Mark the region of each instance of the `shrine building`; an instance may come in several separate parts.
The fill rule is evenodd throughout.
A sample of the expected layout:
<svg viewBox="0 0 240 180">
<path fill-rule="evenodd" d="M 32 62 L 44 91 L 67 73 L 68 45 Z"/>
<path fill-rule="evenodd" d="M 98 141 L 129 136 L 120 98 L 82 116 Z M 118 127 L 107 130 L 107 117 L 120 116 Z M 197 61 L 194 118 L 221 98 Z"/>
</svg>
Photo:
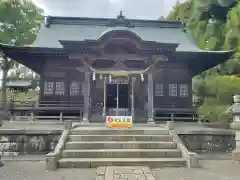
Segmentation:
<svg viewBox="0 0 240 180">
<path fill-rule="evenodd" d="M 78 115 L 89 121 L 104 121 L 105 115 L 132 115 L 135 122 L 169 120 L 170 117 L 182 120 L 187 117 L 194 117 L 196 110 L 193 105 L 192 90 L 192 78 L 197 75 L 225 61 L 231 57 L 234 51 L 211 51 L 199 49 L 190 34 L 181 21 L 155 20 L 147 20 L 127 19 L 121 14 L 116 18 L 91 18 L 57 17 L 47 16 L 41 29 L 34 43 L 29 46 L 14 46 L 1 44 L 0 48 L 6 56 L 29 68 L 39 74 L 41 78 L 40 83 L 39 104 L 51 104 L 56 105 L 41 110 L 41 112 L 53 114 L 61 111 L 65 114 L 72 115 Z"/>
</svg>

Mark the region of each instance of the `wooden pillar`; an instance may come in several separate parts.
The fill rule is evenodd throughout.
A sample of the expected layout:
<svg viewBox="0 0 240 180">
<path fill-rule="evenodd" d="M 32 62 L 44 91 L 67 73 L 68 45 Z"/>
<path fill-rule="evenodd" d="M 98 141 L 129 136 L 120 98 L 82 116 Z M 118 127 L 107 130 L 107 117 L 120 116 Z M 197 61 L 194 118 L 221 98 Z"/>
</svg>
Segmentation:
<svg viewBox="0 0 240 180">
<path fill-rule="evenodd" d="M 153 124 L 154 122 L 154 112 L 153 97 L 153 77 L 152 73 L 149 73 L 148 76 L 148 121 L 146 122 L 151 123 Z"/>
<path fill-rule="evenodd" d="M 83 119 L 83 123 L 89 123 L 89 111 L 90 103 L 89 105 L 90 101 L 90 74 L 89 72 L 85 72 L 85 78 L 83 91 L 84 97 L 84 110 Z"/>
<path fill-rule="evenodd" d="M 119 116 L 119 83 L 115 84 L 117 85 L 117 100 L 116 98 L 117 102 L 117 108 L 116 115 Z"/>
<path fill-rule="evenodd" d="M 132 77 L 131 93 L 132 95 L 131 102 L 131 115 L 133 118 L 133 120 L 135 115 L 134 111 L 134 107 L 135 109 L 134 104 L 134 91 L 135 77 Z"/>
<path fill-rule="evenodd" d="M 63 120 L 63 112 L 60 112 L 60 121 L 62 124 Z"/>
<path fill-rule="evenodd" d="M 103 109 L 103 116 L 104 120 L 106 116 L 106 99 L 107 91 L 106 93 L 107 89 L 107 78 L 105 75 L 104 80 L 104 96 Z"/>
</svg>

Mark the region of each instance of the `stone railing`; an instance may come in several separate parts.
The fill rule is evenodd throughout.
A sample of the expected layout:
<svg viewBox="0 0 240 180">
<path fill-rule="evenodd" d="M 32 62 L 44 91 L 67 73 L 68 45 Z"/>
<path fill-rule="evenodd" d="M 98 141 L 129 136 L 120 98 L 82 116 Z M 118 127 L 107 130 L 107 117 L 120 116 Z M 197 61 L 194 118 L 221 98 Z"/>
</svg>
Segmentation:
<svg viewBox="0 0 240 180">
<path fill-rule="evenodd" d="M 32 155 L 41 154 L 45 154 L 54 150 L 57 144 L 62 133 L 62 130 L 58 129 L 53 130 L 45 129 L 34 129 L 36 130 L 30 129 L 6 129 L 2 128 L 4 129 L 0 129 L 0 155 L 7 156 L 14 154 L 22 155 L 25 154 Z"/>
<path fill-rule="evenodd" d="M 187 162 L 188 169 L 189 168 L 195 168 L 199 167 L 199 155 L 197 153 L 188 151 L 188 150 L 182 141 L 179 137 L 178 134 L 173 130 L 170 120 L 167 125 L 167 126 L 169 130 L 171 136 L 172 134 L 173 139 L 177 144 L 178 149 L 180 149 L 184 158 Z"/>
<path fill-rule="evenodd" d="M 58 167 L 58 161 L 60 158 L 62 150 L 64 147 L 64 145 L 67 140 L 69 133 L 73 127 L 72 126 L 72 121 L 65 121 L 64 128 L 64 130 L 54 151 L 55 152 L 48 153 L 46 156 L 46 170 L 52 170 L 52 171 L 57 169 Z"/>
</svg>

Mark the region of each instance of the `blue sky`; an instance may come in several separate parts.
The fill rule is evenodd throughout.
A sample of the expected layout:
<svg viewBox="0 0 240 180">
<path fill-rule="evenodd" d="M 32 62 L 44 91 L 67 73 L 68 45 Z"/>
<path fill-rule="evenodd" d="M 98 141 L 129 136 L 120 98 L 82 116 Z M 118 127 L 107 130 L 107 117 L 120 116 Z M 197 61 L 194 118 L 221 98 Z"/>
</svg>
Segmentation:
<svg viewBox="0 0 240 180">
<path fill-rule="evenodd" d="M 46 15 L 65 16 L 88 17 L 116 17 L 120 10 L 123 10 L 124 15 L 129 18 L 152 19 L 156 19 L 161 16 L 166 16 L 171 10 L 178 0 L 33 0 L 37 5 L 44 9 Z"/>
</svg>

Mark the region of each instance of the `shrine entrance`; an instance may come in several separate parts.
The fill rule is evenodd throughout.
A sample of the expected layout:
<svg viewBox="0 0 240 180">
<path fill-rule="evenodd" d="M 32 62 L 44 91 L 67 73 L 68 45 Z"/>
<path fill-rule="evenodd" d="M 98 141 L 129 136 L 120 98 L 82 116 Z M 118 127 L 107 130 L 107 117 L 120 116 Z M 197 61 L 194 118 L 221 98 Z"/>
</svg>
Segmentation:
<svg viewBox="0 0 240 180">
<path fill-rule="evenodd" d="M 129 110 L 130 104 L 129 106 L 130 101 L 129 86 L 129 80 L 122 81 L 122 78 L 116 78 L 114 79 L 106 85 L 106 109 L 108 113 L 108 115 L 117 115 L 124 116 L 129 114 Z"/>
<path fill-rule="evenodd" d="M 107 108 L 125 108 L 125 109 L 129 108 L 129 85 L 127 84 L 108 84 L 107 87 L 107 103 Z"/>
</svg>

